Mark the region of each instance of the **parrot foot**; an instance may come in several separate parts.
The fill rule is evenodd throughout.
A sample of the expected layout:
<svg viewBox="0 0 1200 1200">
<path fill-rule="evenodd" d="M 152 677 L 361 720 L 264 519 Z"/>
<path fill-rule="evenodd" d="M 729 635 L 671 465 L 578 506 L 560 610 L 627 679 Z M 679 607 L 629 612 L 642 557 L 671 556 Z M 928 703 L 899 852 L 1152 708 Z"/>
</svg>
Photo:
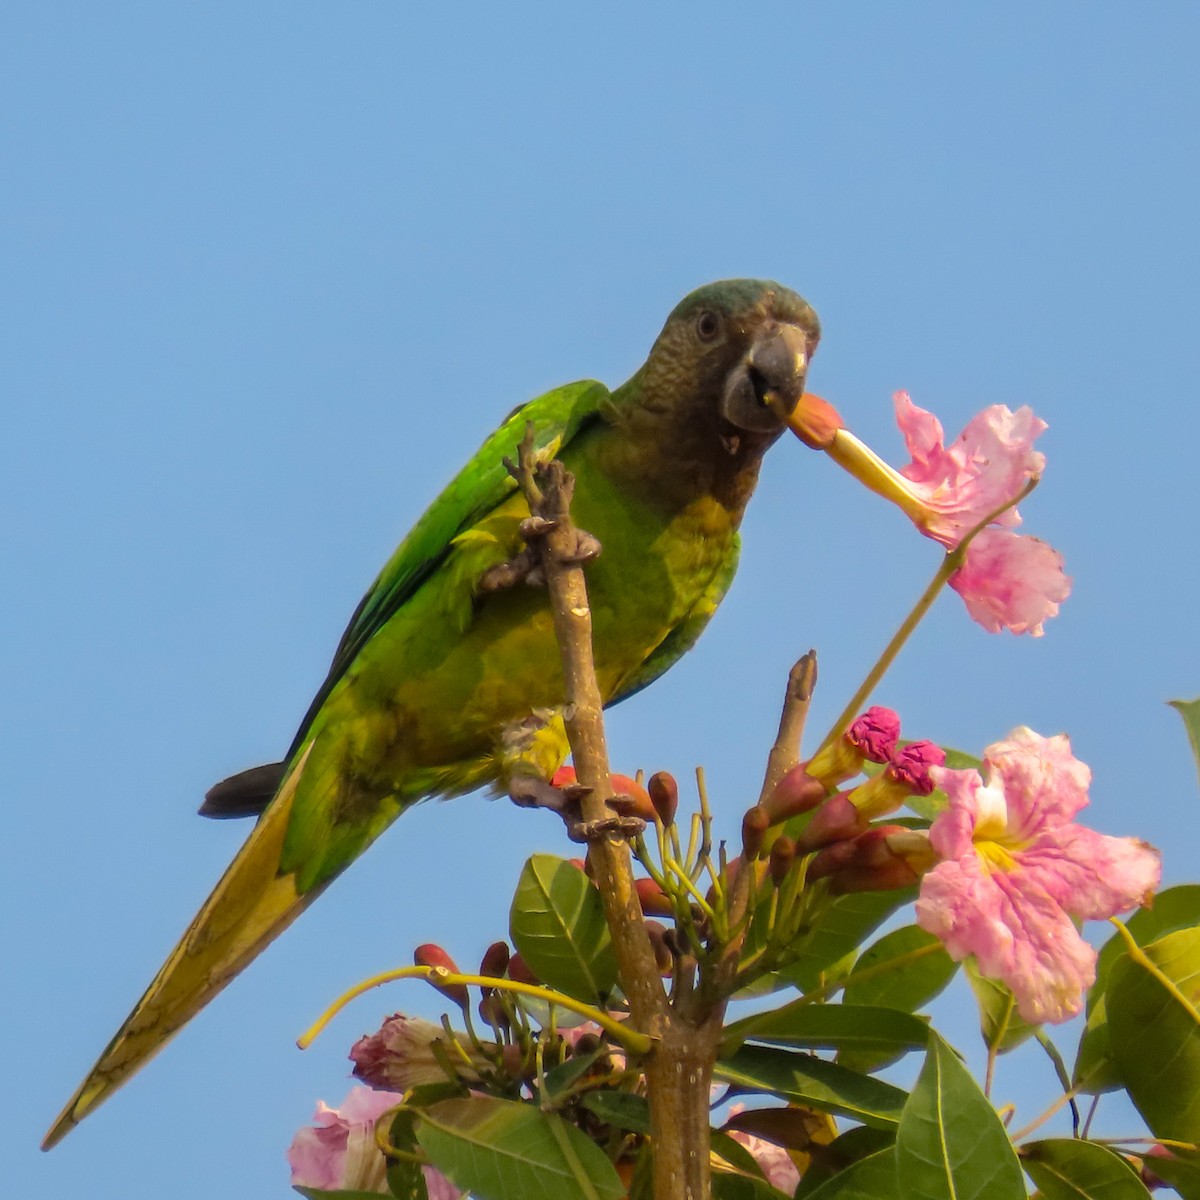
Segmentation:
<svg viewBox="0 0 1200 1200">
<path fill-rule="evenodd" d="M 510 589 L 525 582 L 531 586 L 544 586 L 544 575 L 536 554 L 527 547 L 511 559 L 488 568 L 481 576 L 476 590 L 480 594 L 488 594 Z"/>
<path fill-rule="evenodd" d="M 529 776 L 515 776 L 509 780 L 508 794 L 517 806 L 543 808 L 555 812 L 563 819 L 569 838 L 573 841 L 586 844 L 616 833 L 625 838 L 634 838 L 645 832 L 646 822 L 628 811 L 636 802 L 630 797 L 614 796 L 609 803 L 614 815 L 591 821 L 582 820 L 581 801 L 592 792 L 590 788 L 574 783 L 558 786 L 543 779 Z"/>
<path fill-rule="evenodd" d="M 565 565 L 583 565 L 596 559 L 601 552 L 601 544 L 595 536 L 572 526 L 574 537 L 574 546 L 555 551 L 557 560 Z M 523 520 L 519 526 L 519 533 L 526 542 L 531 544 L 541 539 L 559 527 L 558 521 L 535 515 Z"/>
</svg>

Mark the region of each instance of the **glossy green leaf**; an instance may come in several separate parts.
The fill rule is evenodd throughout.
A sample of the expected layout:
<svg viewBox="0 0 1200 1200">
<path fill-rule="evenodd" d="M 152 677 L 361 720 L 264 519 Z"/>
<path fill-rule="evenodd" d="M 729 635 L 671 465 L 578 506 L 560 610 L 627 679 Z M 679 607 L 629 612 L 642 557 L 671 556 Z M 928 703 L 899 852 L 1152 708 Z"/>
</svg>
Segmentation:
<svg viewBox="0 0 1200 1200">
<path fill-rule="evenodd" d="M 791 984 L 806 992 L 825 982 L 824 973 L 859 947 L 881 923 L 899 908 L 915 900 L 916 888 L 907 888 L 891 891 L 854 893 L 832 899 L 809 931 L 794 943 L 795 961 L 778 973 L 781 982 Z"/>
<path fill-rule="evenodd" d="M 977 1001 L 980 1017 L 980 1029 L 985 1045 L 1000 1054 L 1009 1052 L 1032 1036 L 1036 1027 L 1024 1021 L 1017 1011 L 1014 995 L 1003 983 L 980 975 L 972 959 L 964 962 L 964 969 Z"/>
<path fill-rule="evenodd" d="M 924 1066 L 904 1108 L 897 1133 L 895 1153 L 900 1196 L 905 1200 L 1025 1200 L 1026 1192 L 1016 1153 L 1000 1118 L 953 1050 L 937 1034 L 931 1034 Z"/>
<path fill-rule="evenodd" d="M 711 1176 L 711 1189 L 713 1200 L 789 1200 L 788 1194 L 780 1191 L 764 1179 L 751 1175 L 739 1174 L 714 1167 Z"/>
<path fill-rule="evenodd" d="M 1168 703 L 1180 713 L 1183 719 L 1198 771 L 1200 773 L 1200 697 L 1191 701 L 1172 700 Z"/>
<path fill-rule="evenodd" d="M 1112 966 L 1125 952 L 1126 945 L 1120 933 L 1114 933 L 1100 950 L 1097 963 L 1097 979 L 1088 996 L 1088 1020 L 1080 1041 L 1072 1078 L 1076 1085 L 1084 1084 L 1081 1090 L 1091 1093 L 1110 1091 L 1125 1086 L 1111 1050 L 1104 996 Z M 1126 922 L 1126 927 L 1137 943 L 1144 946 L 1171 932 L 1200 924 L 1200 884 L 1188 884 L 1167 889 L 1156 895 L 1152 907 L 1140 909 Z"/>
<path fill-rule="evenodd" d="M 616 979 L 616 962 L 605 920 L 600 895 L 580 869 L 565 860 L 545 853 L 532 856 L 523 868 L 510 911 L 510 931 L 514 943 L 531 970 L 547 984 L 574 997 L 594 1003 L 613 989 Z"/>
<path fill-rule="evenodd" d="M 582 1105 L 605 1122 L 618 1128 L 646 1134 L 650 1133 L 650 1112 L 646 1097 L 628 1092 L 609 1090 L 595 1090 L 584 1094 Z"/>
<path fill-rule="evenodd" d="M 748 1039 L 776 1044 L 818 1049 L 853 1050 L 895 1053 L 921 1048 L 925 1045 L 928 1027 L 914 1016 L 894 1009 L 873 1006 L 840 1004 L 808 1004 L 794 1002 L 779 1009 L 752 1015 L 731 1025 L 726 1032 L 726 1042 L 731 1046 Z"/>
<path fill-rule="evenodd" d="M 890 1200 L 900 1194 L 897 1177 L 896 1158 L 891 1147 L 878 1151 L 863 1158 L 841 1171 L 812 1191 L 797 1192 L 807 1200 Z"/>
<path fill-rule="evenodd" d="M 794 1102 L 854 1119 L 868 1125 L 887 1128 L 895 1126 L 907 1096 L 903 1091 L 872 1076 L 859 1073 L 809 1054 L 748 1044 L 732 1055 L 718 1060 L 715 1071 L 716 1080 L 745 1088 L 769 1092 Z"/>
<path fill-rule="evenodd" d="M 1021 1163 L 1046 1200 L 1146 1200 L 1150 1193 L 1130 1164 L 1109 1147 L 1081 1139 L 1062 1138 L 1044 1140 L 1026 1144 L 1021 1148 Z"/>
<path fill-rule="evenodd" d="M 847 1130 L 815 1154 L 796 1191 L 794 1200 L 806 1200 L 823 1185 L 861 1160 L 886 1149 L 894 1164 L 893 1152 L 895 1129 L 880 1129 L 860 1125 Z M 890 1177 L 894 1193 L 894 1174 Z"/>
<path fill-rule="evenodd" d="M 1105 997 L 1113 1054 L 1135 1105 L 1156 1137 L 1196 1142 L 1200 1139 L 1200 1011 L 1200 927 L 1174 932 L 1146 946 L 1135 955 L 1128 953 L 1114 964 Z"/>
<path fill-rule="evenodd" d="M 1144 1161 L 1149 1170 L 1171 1185 L 1183 1200 L 1200 1200 L 1200 1154 L 1191 1154 L 1175 1149 L 1169 1157 L 1145 1156 Z"/>
<path fill-rule="evenodd" d="M 439 1170 L 458 1186 L 484 1200 L 510 1200 L 514 1197 L 537 1197 L 541 1200 L 620 1200 L 626 1191 L 608 1157 L 582 1132 L 553 1115 L 541 1112 L 535 1105 L 484 1097 L 443 1101 L 419 1115 L 416 1125 L 417 1140 Z"/>
<path fill-rule="evenodd" d="M 938 938 L 915 925 L 908 925 L 885 934 L 862 953 L 846 981 L 843 996 L 845 1004 L 878 1005 L 910 1013 L 915 1012 L 939 994 L 954 976 L 958 966 L 945 951 Z"/>
</svg>

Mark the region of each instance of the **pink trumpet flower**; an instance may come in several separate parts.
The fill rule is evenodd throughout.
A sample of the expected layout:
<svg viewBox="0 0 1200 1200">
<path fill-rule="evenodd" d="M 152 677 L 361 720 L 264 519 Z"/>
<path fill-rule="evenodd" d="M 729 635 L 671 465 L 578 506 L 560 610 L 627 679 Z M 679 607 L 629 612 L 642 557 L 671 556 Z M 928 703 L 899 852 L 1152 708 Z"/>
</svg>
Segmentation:
<svg viewBox="0 0 1200 1200">
<path fill-rule="evenodd" d="M 387 1160 L 375 1142 L 375 1122 L 389 1109 L 402 1102 L 402 1094 L 354 1086 L 338 1109 L 319 1101 L 312 1125 L 298 1131 L 287 1153 L 293 1187 L 391 1195 L 386 1179 Z M 432 1167 L 424 1167 L 429 1200 L 457 1200 L 461 1191 Z"/>
<path fill-rule="evenodd" d="M 897 421 L 912 461 L 897 472 L 847 430 L 837 429 L 826 451 L 869 488 L 897 504 L 925 535 L 954 550 L 969 532 L 1019 495 L 1044 470 L 1044 456 L 1032 446 L 1047 426 L 1026 405 L 1015 411 L 994 404 L 973 417 L 956 440 L 946 446 L 942 426 L 934 415 L 915 405 L 905 391 L 894 395 Z M 963 597 L 971 617 L 993 633 L 1002 629 L 1038 636 L 1070 592 L 1071 580 L 1064 574 L 1062 556 L 1043 541 L 1013 532 L 1021 519 L 1014 507 L 997 515 L 969 544 L 964 564 L 950 577 L 950 586 Z"/>
<path fill-rule="evenodd" d="M 934 822 L 928 836 L 939 861 L 923 878 L 916 910 L 918 925 L 939 937 L 956 961 L 973 954 L 981 974 L 1001 980 L 1015 994 L 1019 1014 L 1029 1023 L 1062 1022 L 1077 1014 L 1095 977 L 1096 952 L 1079 934 L 1072 919 L 1104 919 L 1148 901 L 1160 880 L 1159 853 L 1140 839 L 1108 837 L 1073 823 L 1074 816 L 1087 805 L 1091 771 L 1072 755 L 1066 735 L 1045 738 L 1023 726 L 985 750 L 985 779 L 976 771 L 932 767 L 933 781 L 948 794 L 950 805 Z"/>
</svg>

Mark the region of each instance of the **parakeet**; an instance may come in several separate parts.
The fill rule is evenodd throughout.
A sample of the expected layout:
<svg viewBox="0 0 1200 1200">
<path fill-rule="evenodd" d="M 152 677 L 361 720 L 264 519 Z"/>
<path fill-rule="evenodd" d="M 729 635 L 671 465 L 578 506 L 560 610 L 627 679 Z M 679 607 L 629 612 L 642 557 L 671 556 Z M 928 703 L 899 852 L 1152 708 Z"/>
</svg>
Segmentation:
<svg viewBox="0 0 1200 1200">
<path fill-rule="evenodd" d="M 651 683 L 692 646 L 729 588 L 738 560 L 738 528 L 763 458 L 799 401 L 820 330 L 815 312 L 798 294 L 773 282 L 735 279 L 692 291 L 670 314 L 644 365 L 617 390 L 589 380 L 556 388 L 516 409 L 437 498 L 392 555 L 351 618 L 328 673 L 282 762 L 237 775 L 212 789 L 201 812 L 219 816 L 261 814 L 246 842 L 150 986 L 47 1134 L 48 1149 L 131 1075 L 276 936 L 407 807 L 428 796 L 450 797 L 490 784 L 503 789 L 515 776 L 549 778 L 569 752 L 561 722 L 562 672 L 545 591 L 520 578 L 521 523 L 530 513 L 505 466 L 531 422 L 537 447 L 560 458 L 576 478 L 573 518 L 603 549 L 587 570 L 598 680 L 607 704 L 616 703 Z"/>
</svg>

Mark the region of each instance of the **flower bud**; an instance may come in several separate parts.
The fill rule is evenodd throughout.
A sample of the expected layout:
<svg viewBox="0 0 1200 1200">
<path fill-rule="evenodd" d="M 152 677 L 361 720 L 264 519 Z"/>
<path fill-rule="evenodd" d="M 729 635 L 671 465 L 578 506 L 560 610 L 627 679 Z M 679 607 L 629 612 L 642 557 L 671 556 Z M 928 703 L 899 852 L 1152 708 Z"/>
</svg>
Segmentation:
<svg viewBox="0 0 1200 1200">
<path fill-rule="evenodd" d="M 786 419 L 787 425 L 798 438 L 810 448 L 824 450 L 831 446 L 838 431 L 844 427 L 844 423 L 834 406 L 824 399 L 812 393 L 804 392 L 793 411 Z"/>
<path fill-rule="evenodd" d="M 637 878 L 635 882 L 635 889 L 643 914 L 673 915 L 674 909 L 671 900 L 656 881 L 650 878 Z"/>
<path fill-rule="evenodd" d="M 647 784 L 647 789 L 659 819 L 664 826 L 669 826 L 674 823 L 679 801 L 678 786 L 673 776 L 667 772 L 658 772 L 651 776 Z"/>
<path fill-rule="evenodd" d="M 818 779 L 828 787 L 832 787 L 859 773 L 865 761 L 881 763 L 888 761 L 899 736 L 900 726 L 899 717 L 893 710 L 880 706 L 873 706 L 854 721 L 832 745 L 819 752 L 807 765 L 808 773 Z"/>
<path fill-rule="evenodd" d="M 796 843 L 789 837 L 781 834 L 774 842 L 771 847 L 769 859 L 769 868 L 772 879 L 776 887 L 782 886 L 784 880 L 794 865 L 796 853 Z"/>
<path fill-rule="evenodd" d="M 509 978 L 515 981 L 538 986 L 541 982 L 528 966 L 520 953 L 515 953 L 510 956 L 507 969 Z"/>
<path fill-rule="evenodd" d="M 667 929 L 660 923 L 656 921 L 644 921 L 645 926 L 655 957 L 656 966 L 662 976 L 669 976 L 673 968 L 673 956 L 666 940 Z"/>
<path fill-rule="evenodd" d="M 805 764 L 799 764 L 788 771 L 780 780 L 762 805 L 768 815 L 770 824 L 775 825 L 793 816 L 807 812 L 819 805 L 826 797 L 828 793 L 824 784 L 808 772 Z"/>
<path fill-rule="evenodd" d="M 797 850 L 801 853 L 808 853 L 833 843 L 856 837 L 867 828 L 868 822 L 847 794 L 843 792 L 830 797 L 817 809 L 797 840 Z"/>
<path fill-rule="evenodd" d="M 934 785 L 929 773 L 929 767 L 942 765 L 946 759 L 942 749 L 929 741 L 916 741 L 896 750 L 882 772 L 862 784 L 850 793 L 853 802 L 868 819 L 878 818 L 896 810 L 912 795 L 928 795 L 933 791 Z"/>
<path fill-rule="evenodd" d="M 510 956 L 509 946 L 503 941 L 496 941 L 486 950 L 481 961 L 478 974 L 482 976 L 500 978 L 504 977 Z"/>
<path fill-rule="evenodd" d="M 765 808 L 757 805 L 745 812 L 742 825 L 743 855 L 747 861 L 757 857 L 762 847 L 766 832 L 770 824 L 770 818 Z"/>
<path fill-rule="evenodd" d="M 354 1065 L 353 1074 L 364 1082 L 378 1089 L 401 1092 L 423 1084 L 445 1081 L 445 1072 L 433 1048 L 435 1043 L 445 1043 L 445 1033 L 442 1027 L 426 1020 L 395 1014 L 385 1020 L 377 1032 L 360 1038 L 351 1048 L 349 1056 Z M 469 1081 L 478 1081 L 479 1076 L 463 1062 L 456 1060 L 456 1069 L 461 1070 Z M 485 1066 L 487 1061 L 467 1049 L 477 1067 Z"/>
<path fill-rule="evenodd" d="M 413 955 L 415 965 L 458 974 L 458 967 L 445 950 L 436 944 L 428 943 L 417 947 Z M 436 976 L 429 979 L 431 984 L 455 1003 L 464 1008 L 469 1004 L 469 997 L 466 985 L 440 983 Z"/>
<path fill-rule="evenodd" d="M 809 864 L 808 879 L 829 878 L 829 892 L 836 894 L 864 891 L 881 891 L 911 886 L 937 859 L 930 846 L 927 833 L 898 826 L 874 826 L 852 841 L 838 843 L 820 851 Z"/>
<path fill-rule="evenodd" d="M 501 1029 L 509 1028 L 511 1024 L 510 1018 L 503 999 L 490 987 L 480 1001 L 477 1010 L 482 1020 L 489 1024 Z"/>
<path fill-rule="evenodd" d="M 613 795 L 610 799 L 610 806 L 623 816 L 635 816 L 652 825 L 655 818 L 655 808 L 650 795 L 645 787 L 629 776 L 617 773 L 610 773 L 610 779 Z"/>
</svg>

